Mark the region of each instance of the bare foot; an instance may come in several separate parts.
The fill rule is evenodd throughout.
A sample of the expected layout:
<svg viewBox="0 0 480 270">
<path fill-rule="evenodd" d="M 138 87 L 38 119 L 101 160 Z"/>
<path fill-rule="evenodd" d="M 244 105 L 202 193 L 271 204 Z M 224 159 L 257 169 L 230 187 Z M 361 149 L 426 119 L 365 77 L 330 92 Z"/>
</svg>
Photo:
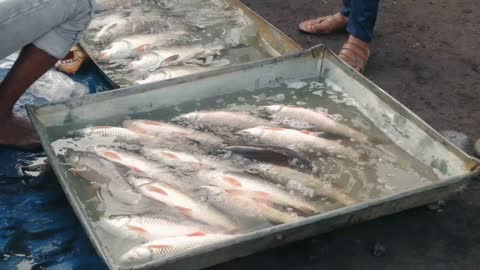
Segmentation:
<svg viewBox="0 0 480 270">
<path fill-rule="evenodd" d="M 0 147 L 4 147 L 16 149 L 20 150 L 35 151 L 41 151 L 42 147 L 38 136 L 34 130 L 30 122 L 26 119 L 15 116 L 10 116 L 4 120 L 2 116 L 0 119 L 0 123 L 2 123 L 2 127 L 0 130 Z"/>
<path fill-rule="evenodd" d="M 349 39 L 343 46 L 339 54 L 339 58 L 341 59 L 361 73 L 363 73 L 370 55 L 369 44 L 357 38 L 352 35 L 350 35 Z"/>
<path fill-rule="evenodd" d="M 328 34 L 339 31 L 345 30 L 348 22 L 348 17 L 343 16 L 339 13 L 335 13 L 337 14 L 321 17 L 314 19 L 303 21 L 299 26 L 300 30 L 307 33 L 316 34 Z"/>
</svg>

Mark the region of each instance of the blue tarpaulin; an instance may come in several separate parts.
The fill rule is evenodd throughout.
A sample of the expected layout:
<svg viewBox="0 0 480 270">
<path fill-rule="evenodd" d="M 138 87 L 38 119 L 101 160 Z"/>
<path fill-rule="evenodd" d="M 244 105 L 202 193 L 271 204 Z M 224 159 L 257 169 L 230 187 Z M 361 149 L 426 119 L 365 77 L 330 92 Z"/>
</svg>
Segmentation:
<svg viewBox="0 0 480 270">
<path fill-rule="evenodd" d="M 67 200 L 53 172 L 42 165 L 47 157 L 42 153 L 26 153 L 0 148 L 0 212 L 0 269 L 48 269 L 52 270 L 89 269 L 107 269 L 95 252 Z M 80 71 L 70 78 L 87 86 L 91 93 L 102 92 L 112 88 L 103 78 L 93 64 L 89 63 L 82 67 Z M 19 103 L 20 107 L 30 102 L 43 102 L 24 96 Z M 4 77 L 9 70 L 0 68 L 0 79 Z"/>
</svg>

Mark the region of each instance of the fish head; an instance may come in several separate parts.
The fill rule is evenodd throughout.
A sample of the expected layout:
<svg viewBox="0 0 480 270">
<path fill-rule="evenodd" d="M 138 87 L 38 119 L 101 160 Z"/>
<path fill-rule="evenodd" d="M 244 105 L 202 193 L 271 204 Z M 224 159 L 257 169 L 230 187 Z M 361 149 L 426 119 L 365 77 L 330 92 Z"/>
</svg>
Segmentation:
<svg viewBox="0 0 480 270">
<path fill-rule="evenodd" d="M 121 256 L 120 260 L 124 262 L 136 262 L 149 260 L 153 259 L 154 254 L 153 253 L 154 250 L 150 248 L 147 246 L 140 246 L 132 249 L 123 255 Z"/>
<path fill-rule="evenodd" d="M 259 163 L 255 163 L 247 166 L 245 171 L 252 174 L 261 174 L 261 173 L 266 171 L 270 169 L 271 167 L 271 165 L 269 164 Z"/>
<path fill-rule="evenodd" d="M 150 70 L 154 69 L 158 67 L 162 61 L 162 58 L 155 54 L 145 54 L 145 55 L 138 57 L 136 60 L 132 61 L 128 64 L 128 68 L 132 70 Z"/>
<path fill-rule="evenodd" d="M 142 79 L 135 81 L 135 84 L 140 84 L 138 85 L 160 81 L 165 80 L 170 78 L 170 76 L 167 72 L 163 71 L 158 71 L 154 73 L 147 76 Z"/>
<path fill-rule="evenodd" d="M 197 112 L 190 112 L 192 113 L 183 114 L 179 116 L 172 119 L 172 121 L 179 123 L 187 124 L 190 123 L 194 123 L 199 118 L 200 114 Z"/>
<path fill-rule="evenodd" d="M 129 42 L 124 40 L 114 42 L 109 45 L 106 49 L 100 52 L 97 56 L 98 60 L 107 60 L 115 58 L 119 58 L 127 56 L 131 50 L 131 46 Z"/>
<path fill-rule="evenodd" d="M 85 128 L 68 132 L 68 135 L 72 137 L 88 137 L 94 135 L 94 133 L 95 129 L 91 127 L 87 127 L 89 128 Z"/>
<path fill-rule="evenodd" d="M 256 139 L 262 135 L 263 131 L 264 130 L 260 127 L 256 127 L 254 128 L 253 128 L 242 130 L 236 133 L 236 135 L 240 137 L 242 140 L 251 141 Z"/>
<path fill-rule="evenodd" d="M 80 167 L 80 165 L 82 158 L 82 153 L 77 151 L 69 150 L 67 150 L 65 154 L 65 159 L 66 163 L 67 163 L 74 168 L 76 168 Z"/>
<path fill-rule="evenodd" d="M 282 109 L 283 105 L 271 105 L 267 106 L 262 106 L 258 107 L 258 113 L 263 116 L 266 116 L 271 115 L 277 113 Z"/>
</svg>

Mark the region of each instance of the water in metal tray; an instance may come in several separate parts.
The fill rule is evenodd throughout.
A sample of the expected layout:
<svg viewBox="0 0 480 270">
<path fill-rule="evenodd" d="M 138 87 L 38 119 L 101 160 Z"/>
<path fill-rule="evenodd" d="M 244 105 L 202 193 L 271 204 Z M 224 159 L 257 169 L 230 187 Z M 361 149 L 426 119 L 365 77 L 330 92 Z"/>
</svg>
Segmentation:
<svg viewBox="0 0 480 270">
<path fill-rule="evenodd" d="M 65 172 L 71 179 L 70 183 L 82 201 L 107 253 L 119 264 L 136 264 L 179 254 L 193 248 L 229 239 L 238 235 L 278 224 L 293 222 L 312 215 L 345 206 L 379 198 L 436 181 L 438 177 L 432 169 L 397 146 L 358 111 L 356 102 L 329 81 L 306 80 L 277 82 L 271 87 L 254 91 L 245 91 L 187 103 L 150 112 L 102 120 L 91 125 L 124 127 L 130 130 L 91 127 L 70 138 L 63 137 L 70 131 L 86 127 L 67 125 L 50 129 L 49 134 L 59 139 L 53 145 L 57 152 L 66 161 Z M 108 175 L 101 174 L 102 168 L 110 168 Z M 71 150 L 87 151 L 77 154 Z M 223 144 L 211 143 L 219 139 Z"/>
</svg>

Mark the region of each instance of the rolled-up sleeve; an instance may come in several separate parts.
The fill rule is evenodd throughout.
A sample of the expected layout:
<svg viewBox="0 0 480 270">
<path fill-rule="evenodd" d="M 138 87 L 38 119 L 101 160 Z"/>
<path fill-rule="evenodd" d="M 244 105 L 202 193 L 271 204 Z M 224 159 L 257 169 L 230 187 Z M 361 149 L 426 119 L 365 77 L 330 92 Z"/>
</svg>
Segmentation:
<svg viewBox="0 0 480 270">
<path fill-rule="evenodd" d="M 63 23 L 56 26 L 33 42 L 34 45 L 39 48 L 58 59 L 63 59 L 68 53 L 71 47 L 78 41 L 80 33 L 85 30 L 86 30 L 93 16 L 95 7 L 95 0 L 77 0 L 77 6 L 72 15 Z"/>
</svg>

